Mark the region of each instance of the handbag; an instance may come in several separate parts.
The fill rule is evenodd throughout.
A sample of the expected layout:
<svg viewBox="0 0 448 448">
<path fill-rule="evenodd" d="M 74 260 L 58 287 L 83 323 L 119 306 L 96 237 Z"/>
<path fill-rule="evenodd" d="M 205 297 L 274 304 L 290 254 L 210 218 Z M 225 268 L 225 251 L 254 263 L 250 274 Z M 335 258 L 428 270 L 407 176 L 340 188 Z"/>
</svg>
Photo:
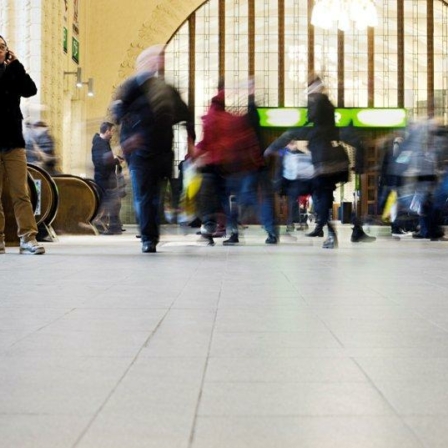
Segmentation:
<svg viewBox="0 0 448 448">
<path fill-rule="evenodd" d="M 320 162 L 318 166 L 315 165 L 316 175 L 321 176 L 330 176 L 335 184 L 341 182 L 344 183 L 349 181 L 349 174 L 350 160 L 346 150 L 340 142 L 333 142 L 326 150 L 325 158 Z"/>
</svg>

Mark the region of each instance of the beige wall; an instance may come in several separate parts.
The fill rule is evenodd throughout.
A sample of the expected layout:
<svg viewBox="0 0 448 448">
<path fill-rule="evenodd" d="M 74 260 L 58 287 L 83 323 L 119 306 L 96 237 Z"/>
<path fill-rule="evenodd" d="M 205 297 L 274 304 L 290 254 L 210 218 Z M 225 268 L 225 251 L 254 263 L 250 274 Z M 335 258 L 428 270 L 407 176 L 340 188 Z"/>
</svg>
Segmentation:
<svg viewBox="0 0 448 448">
<path fill-rule="evenodd" d="M 105 0 L 87 0 L 86 33 L 86 53 L 83 66 L 95 82 L 95 97 L 86 103 L 86 140 L 85 147 L 89 146 L 92 135 L 96 132 L 99 125 L 107 115 L 109 106 L 117 87 L 125 79 L 133 73 L 135 57 L 145 48 L 155 43 L 167 43 L 172 36 L 189 15 L 202 4 L 205 0 L 165 0 L 161 1 L 135 0 L 125 2 Z M 112 8 L 111 3 L 116 4 Z"/>
<path fill-rule="evenodd" d="M 90 156 L 91 140 L 99 125 L 107 116 L 110 102 L 117 87 L 127 77 L 133 73 L 134 61 L 139 52 L 148 46 L 157 43 L 166 43 L 193 11 L 207 1 L 201 0 L 79 0 L 79 26 L 80 56 L 79 65 L 82 69 L 83 82 L 93 77 L 95 94 L 93 98 L 87 97 L 87 85 L 79 89 L 75 87 L 76 76 L 63 73 L 76 71 L 78 65 L 71 60 L 71 41 L 73 34 L 73 0 L 68 1 L 67 22 L 64 22 L 64 2 L 60 0 L 44 0 L 40 7 L 27 0 L 4 0 L 0 13 L 2 32 L 36 82 L 39 92 L 37 96 L 23 102 L 24 117 L 33 121 L 42 119 L 48 122 L 56 141 L 56 151 L 60 158 L 60 168 L 65 173 L 92 176 L 92 165 Z M 62 50 L 62 31 L 65 24 L 68 29 L 69 46 L 67 55 Z"/>
<path fill-rule="evenodd" d="M 25 121 L 31 121 L 44 120 L 49 124 L 56 141 L 56 150 L 59 156 L 62 152 L 62 142 L 61 117 L 63 113 L 62 107 L 63 75 L 65 60 L 65 56 L 62 50 L 62 2 L 58 0 L 48 0 L 42 3 L 42 7 L 28 0 L 5 0 L 1 2 L 0 14 L 1 34 L 6 38 L 9 45 L 32 78 L 38 87 L 38 94 L 28 99 L 22 99 L 21 105 Z"/>
<path fill-rule="evenodd" d="M 62 50 L 62 31 L 64 24 L 64 2 L 60 0 L 45 0 L 40 7 L 27 0 L 5 0 L 0 11 L 2 31 L 37 84 L 39 91 L 37 96 L 23 102 L 24 117 L 33 121 L 42 119 L 48 122 L 56 141 L 56 150 L 60 158 L 60 169 L 67 173 L 93 175 L 90 154 L 91 140 L 99 125 L 107 116 L 109 105 L 117 86 L 127 77 L 132 74 L 135 58 L 141 50 L 154 43 L 166 43 L 190 14 L 202 4 L 205 0 L 130 0 L 126 2 L 115 0 L 79 0 L 80 48 L 80 65 L 85 83 L 90 77 L 94 79 L 95 97 L 87 97 L 87 85 L 80 89 L 75 88 L 75 75 L 64 75 L 64 72 L 75 72 L 78 66 L 71 58 L 71 41 L 73 34 L 73 0 L 68 1 L 67 25 L 69 42 L 67 55 Z"/>
</svg>

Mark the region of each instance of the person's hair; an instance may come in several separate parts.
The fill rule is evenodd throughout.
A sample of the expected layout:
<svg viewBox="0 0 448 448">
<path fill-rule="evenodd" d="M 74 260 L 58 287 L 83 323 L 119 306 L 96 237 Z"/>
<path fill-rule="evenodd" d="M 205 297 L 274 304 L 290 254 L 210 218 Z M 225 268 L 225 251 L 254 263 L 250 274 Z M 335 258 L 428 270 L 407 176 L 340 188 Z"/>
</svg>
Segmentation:
<svg viewBox="0 0 448 448">
<path fill-rule="evenodd" d="M 137 72 L 156 71 L 159 69 L 159 56 L 163 53 L 165 46 L 161 44 L 157 44 L 147 48 L 141 52 L 138 56 L 136 60 L 136 68 Z"/>
<path fill-rule="evenodd" d="M 0 35 L 0 38 L 4 41 L 6 46 L 7 46 L 7 43 L 4 37 Z"/>
<path fill-rule="evenodd" d="M 100 133 L 103 134 L 109 130 L 114 126 L 114 124 L 110 122 L 103 122 L 100 126 Z"/>
<path fill-rule="evenodd" d="M 319 92 L 323 91 L 325 87 L 321 78 L 317 75 L 313 73 L 309 75 L 308 82 L 308 94 Z"/>
</svg>

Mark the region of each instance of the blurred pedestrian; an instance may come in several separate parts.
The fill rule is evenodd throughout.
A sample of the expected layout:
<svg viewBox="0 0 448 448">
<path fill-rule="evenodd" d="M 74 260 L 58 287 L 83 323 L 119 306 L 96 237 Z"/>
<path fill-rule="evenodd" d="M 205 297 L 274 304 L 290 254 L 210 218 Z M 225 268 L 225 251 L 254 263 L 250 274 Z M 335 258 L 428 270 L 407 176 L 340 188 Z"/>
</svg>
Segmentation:
<svg viewBox="0 0 448 448">
<path fill-rule="evenodd" d="M 165 181 L 170 178 L 172 174 L 174 155 L 172 147 L 173 143 L 173 125 L 180 122 L 186 122 L 190 142 L 194 140 L 194 131 L 188 107 L 182 100 L 178 91 L 164 81 L 157 73 L 163 66 L 163 45 L 156 45 L 146 49 L 137 57 L 135 75 L 126 80 L 119 90 L 116 100 L 112 105 L 112 112 L 116 120 L 120 125 L 120 141 L 130 172 L 137 217 L 139 222 L 143 253 L 154 253 L 160 237 L 159 216 L 163 201 L 162 189 Z"/>
<path fill-rule="evenodd" d="M 294 225 L 295 218 L 299 213 L 299 197 L 308 195 L 312 193 L 312 179 L 314 176 L 314 169 L 310 153 L 299 149 L 296 142 L 292 141 L 286 145 L 286 147 L 279 151 L 279 159 L 277 163 L 277 170 L 275 182 L 277 186 L 277 190 L 282 196 L 286 196 L 287 200 L 287 208 L 286 231 L 291 232 L 295 230 Z M 301 220 L 299 215 L 299 221 Z"/>
<path fill-rule="evenodd" d="M 222 243 L 226 245 L 239 244 L 239 208 L 256 204 L 258 207 L 258 191 L 262 188 L 260 174 L 265 168 L 262 152 L 249 110 L 244 114 L 237 114 L 227 111 L 225 105 L 225 92 L 222 84 L 218 92 L 212 99 L 210 107 L 203 119 L 203 135 L 201 140 L 197 145 L 196 157 L 200 160 L 201 165 L 202 181 L 200 193 L 201 215 L 202 222 L 201 233 L 213 244 L 213 236 L 216 230 L 218 221 L 218 213 L 224 209 L 229 238 Z M 265 213 L 261 212 L 261 222 L 268 235 L 266 244 L 274 244 L 278 241 L 273 223 L 273 210 L 271 202 L 270 217 Z"/>
<path fill-rule="evenodd" d="M 424 122 L 415 123 L 409 128 L 406 137 L 401 145 L 401 149 L 409 155 L 407 164 L 402 176 L 403 189 L 408 193 L 410 211 L 418 215 L 419 223 L 418 230 L 412 234 L 412 238 L 438 240 L 444 237 L 444 231 L 440 224 L 439 213 L 442 198 L 441 191 L 440 174 L 443 170 L 444 162 L 440 155 L 445 152 L 444 147 L 446 143 L 446 138 L 438 132 L 438 126 L 432 120 Z"/>
<path fill-rule="evenodd" d="M 410 158 L 410 151 L 403 152 L 401 148 L 403 141 L 403 136 L 399 135 L 395 135 L 385 141 L 383 148 L 383 155 L 380 172 L 378 199 L 379 210 L 383 214 L 383 218 L 389 222 L 391 226 L 391 235 L 400 237 L 407 234 L 410 229 L 415 230 L 411 222 L 415 222 L 415 215 L 409 214 L 409 203 L 406 207 L 406 199 L 405 190 L 403 187 L 403 173 L 407 169 Z"/>
<path fill-rule="evenodd" d="M 43 121 L 38 121 L 33 124 L 32 136 L 33 140 L 33 148 L 38 159 L 37 164 L 51 175 L 58 174 L 56 167 L 57 160 L 55 152 L 55 144 L 53 136 L 50 134 L 48 125 Z"/>
<path fill-rule="evenodd" d="M 101 233 L 105 235 L 118 235 L 122 233 L 122 225 L 119 214 L 121 207 L 121 190 L 118 185 L 117 168 L 121 169 L 122 158 L 114 155 L 110 143 L 114 129 L 113 123 L 107 122 L 103 122 L 100 126 L 99 132 L 94 135 L 92 142 L 92 160 L 94 167 L 94 180 L 101 189 L 102 195 L 99 210 L 97 216 L 93 222 Z"/>
<path fill-rule="evenodd" d="M 334 249 L 337 245 L 337 238 L 334 225 L 330 221 L 330 210 L 334 201 L 333 194 L 337 183 L 348 181 L 348 158 L 342 156 L 339 139 L 339 131 L 335 124 L 335 108 L 326 94 L 324 85 L 319 77 L 313 75 L 308 82 L 308 121 L 313 123 L 313 127 L 306 127 L 291 129 L 283 134 L 268 147 L 264 154 L 268 156 L 283 148 L 292 140 L 307 140 L 315 172 L 313 180 L 313 195 L 317 218 L 317 226 L 308 236 L 323 236 L 323 229 L 326 224 L 329 234 L 323 244 L 323 248 Z"/>
</svg>

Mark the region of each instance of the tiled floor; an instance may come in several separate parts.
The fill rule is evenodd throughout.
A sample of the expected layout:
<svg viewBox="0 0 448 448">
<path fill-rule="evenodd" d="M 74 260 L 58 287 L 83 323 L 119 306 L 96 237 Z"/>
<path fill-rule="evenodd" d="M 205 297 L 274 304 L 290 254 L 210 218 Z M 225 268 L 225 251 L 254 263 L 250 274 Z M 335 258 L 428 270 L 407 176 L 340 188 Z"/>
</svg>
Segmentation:
<svg viewBox="0 0 448 448">
<path fill-rule="evenodd" d="M 122 236 L 62 237 L 58 243 L 48 243 L 46 256 L 19 256 L 17 247 L 0 256 L 0 448 L 427 448 L 448 447 L 448 243 L 381 237 L 373 244 L 350 244 L 350 227 L 339 226 L 340 246 L 337 250 L 322 250 L 322 238 L 310 239 L 295 231 L 296 239 L 284 236 L 279 246 L 265 246 L 263 233 L 257 226 L 249 229 L 240 247 L 223 247 L 219 238 L 214 248 L 198 242 L 198 237 L 166 228 L 158 254 L 140 254 L 140 245 L 131 228 Z"/>
</svg>

